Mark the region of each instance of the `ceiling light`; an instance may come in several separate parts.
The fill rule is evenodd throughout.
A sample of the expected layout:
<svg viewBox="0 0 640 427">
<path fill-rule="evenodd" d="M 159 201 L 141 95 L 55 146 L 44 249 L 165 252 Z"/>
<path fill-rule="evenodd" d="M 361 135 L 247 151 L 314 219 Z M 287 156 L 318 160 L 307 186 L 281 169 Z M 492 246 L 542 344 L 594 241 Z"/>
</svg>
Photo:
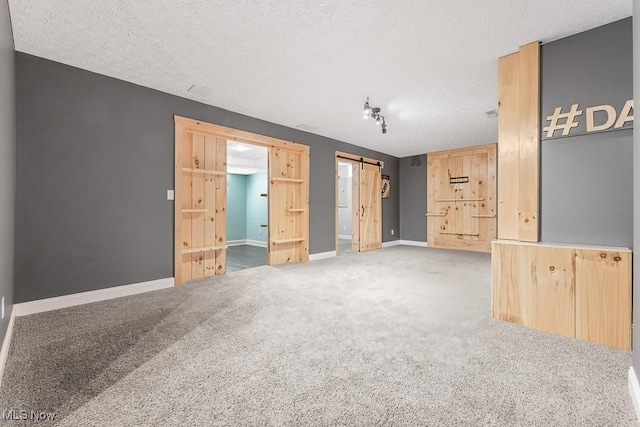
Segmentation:
<svg viewBox="0 0 640 427">
<path fill-rule="evenodd" d="M 370 116 L 375 120 L 376 124 L 381 125 L 382 129 L 382 133 L 385 134 L 387 130 L 387 127 L 384 116 L 380 114 L 382 108 L 376 107 L 371 107 L 369 104 L 369 99 L 368 97 L 364 104 L 364 117 L 366 118 Z"/>
</svg>

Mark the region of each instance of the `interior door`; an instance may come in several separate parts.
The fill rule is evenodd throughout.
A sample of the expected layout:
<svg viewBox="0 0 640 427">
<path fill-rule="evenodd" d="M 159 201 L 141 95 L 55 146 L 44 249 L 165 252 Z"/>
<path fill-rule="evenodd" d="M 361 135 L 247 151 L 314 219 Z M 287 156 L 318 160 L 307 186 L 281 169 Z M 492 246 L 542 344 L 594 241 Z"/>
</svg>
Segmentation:
<svg viewBox="0 0 640 427">
<path fill-rule="evenodd" d="M 308 198 L 309 156 L 309 151 L 297 151 L 280 148 L 270 148 L 269 153 L 269 230 L 268 265 L 274 265 L 297 261 L 308 261 L 309 255 L 309 202 Z"/>
<path fill-rule="evenodd" d="M 360 216 L 359 221 L 360 225 L 359 229 L 359 249 L 361 252 L 381 248 L 382 244 L 381 215 L 381 170 L 380 166 L 370 164 L 361 162 L 359 173 L 359 194 Z"/>
</svg>

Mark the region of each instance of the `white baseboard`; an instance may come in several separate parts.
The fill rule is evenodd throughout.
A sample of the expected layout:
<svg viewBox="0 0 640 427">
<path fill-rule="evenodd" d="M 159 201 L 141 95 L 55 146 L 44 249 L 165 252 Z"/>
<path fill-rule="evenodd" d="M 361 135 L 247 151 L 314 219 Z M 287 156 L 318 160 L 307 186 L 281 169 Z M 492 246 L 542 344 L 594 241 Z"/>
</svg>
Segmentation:
<svg viewBox="0 0 640 427">
<path fill-rule="evenodd" d="M 247 246 L 248 245 L 266 248 L 267 246 L 267 242 L 248 239 L 246 241 Z"/>
<path fill-rule="evenodd" d="M 8 326 L 6 332 L 0 352 L 0 388 L 1 386 L 5 367 L 10 347 L 15 319 L 16 311 L 14 306 L 10 315 Z"/>
<path fill-rule="evenodd" d="M 352 239 L 352 235 L 344 235 L 340 234 L 338 235 L 339 239 L 346 239 L 350 240 Z"/>
<path fill-rule="evenodd" d="M 412 246 L 421 247 L 428 247 L 427 242 L 423 241 L 402 240 L 400 240 L 400 241 L 400 245 Z"/>
<path fill-rule="evenodd" d="M 312 254 L 309 255 L 309 261 L 312 261 L 336 257 L 336 251 L 327 251 L 329 252 L 324 252 L 320 253 Z"/>
<path fill-rule="evenodd" d="M 640 387 L 639 383 L 633 367 L 630 367 L 628 373 L 628 383 L 629 391 L 635 410 L 638 420 L 640 420 Z"/>
<path fill-rule="evenodd" d="M 382 242 L 382 247 L 384 248 L 396 246 L 400 245 L 400 240 L 392 240 L 394 241 Z"/>
<path fill-rule="evenodd" d="M 54 310 L 111 299 L 157 290 L 173 287 L 175 282 L 173 277 L 121 286 L 102 289 L 50 298 L 22 303 L 14 304 L 14 311 L 16 316 L 22 316 Z"/>
<path fill-rule="evenodd" d="M 227 247 L 233 246 L 246 245 L 261 247 L 265 248 L 267 247 L 267 243 L 266 242 L 248 239 L 243 239 L 245 240 L 235 240 L 227 241 Z"/>
</svg>

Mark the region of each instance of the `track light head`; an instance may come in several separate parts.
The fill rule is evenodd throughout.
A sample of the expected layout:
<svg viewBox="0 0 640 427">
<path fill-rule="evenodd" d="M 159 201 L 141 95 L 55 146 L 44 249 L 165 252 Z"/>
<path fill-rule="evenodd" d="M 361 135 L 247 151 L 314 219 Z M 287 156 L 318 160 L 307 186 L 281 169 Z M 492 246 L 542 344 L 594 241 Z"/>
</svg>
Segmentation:
<svg viewBox="0 0 640 427">
<path fill-rule="evenodd" d="M 384 116 L 381 115 L 381 108 L 377 107 L 371 107 L 369 103 L 369 99 L 368 96 L 364 104 L 364 110 L 363 108 L 365 118 L 370 117 L 376 120 L 376 124 L 380 125 L 382 129 L 382 133 L 386 133 L 387 128 Z"/>
</svg>

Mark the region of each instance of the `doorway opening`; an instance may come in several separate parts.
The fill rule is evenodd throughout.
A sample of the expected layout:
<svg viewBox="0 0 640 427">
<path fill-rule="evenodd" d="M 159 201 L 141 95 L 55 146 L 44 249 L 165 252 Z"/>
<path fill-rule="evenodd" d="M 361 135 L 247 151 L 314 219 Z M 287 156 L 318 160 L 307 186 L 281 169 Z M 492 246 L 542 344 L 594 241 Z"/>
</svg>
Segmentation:
<svg viewBox="0 0 640 427">
<path fill-rule="evenodd" d="M 336 151 L 335 156 L 335 192 L 336 196 L 335 209 L 335 246 L 337 255 L 352 252 L 360 252 L 382 248 L 382 196 L 381 191 L 382 185 L 381 176 L 384 163 L 378 160 L 357 156 L 347 153 Z"/>
<path fill-rule="evenodd" d="M 343 254 L 352 252 L 353 236 L 354 209 L 353 192 L 353 163 L 346 161 L 338 161 L 338 219 L 337 223 L 338 229 L 338 245 L 337 254 Z"/>
<path fill-rule="evenodd" d="M 227 272 L 231 272 L 259 266 L 267 265 L 268 217 L 268 151 L 266 147 L 235 141 L 227 140 Z"/>
</svg>

